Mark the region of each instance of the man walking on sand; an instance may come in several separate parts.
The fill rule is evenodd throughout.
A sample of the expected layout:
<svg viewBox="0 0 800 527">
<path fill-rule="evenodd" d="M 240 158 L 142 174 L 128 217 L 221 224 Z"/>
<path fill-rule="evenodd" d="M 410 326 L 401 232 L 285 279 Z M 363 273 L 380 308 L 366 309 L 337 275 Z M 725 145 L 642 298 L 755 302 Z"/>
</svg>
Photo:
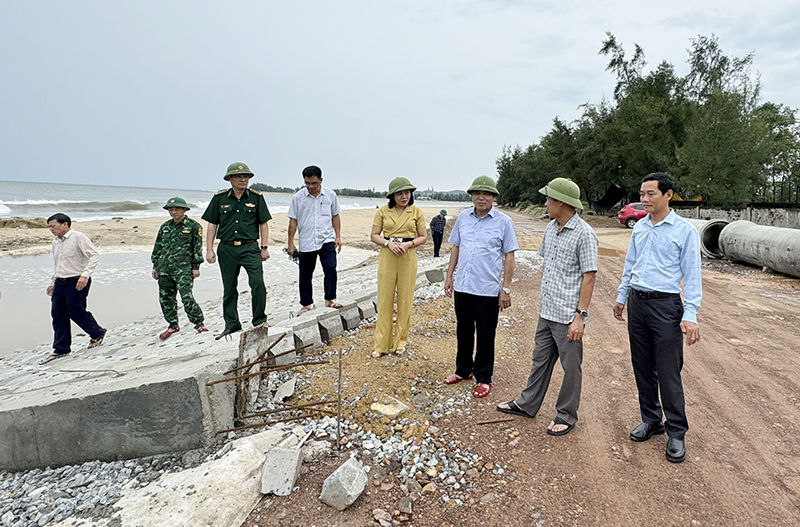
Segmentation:
<svg viewBox="0 0 800 527">
<path fill-rule="evenodd" d="M 578 185 L 566 178 L 556 178 L 538 192 L 548 197 L 545 203 L 548 215 L 552 219 L 547 226 L 538 253 L 543 259 L 542 281 L 539 302 L 539 319 L 536 331 L 531 370 L 526 386 L 518 399 L 502 403 L 496 409 L 502 412 L 532 418 L 538 413 L 547 390 L 556 360 L 560 360 L 564 374 L 556 405 L 557 414 L 546 429 L 547 434 L 559 436 L 569 433 L 577 422 L 582 382 L 583 332 L 589 316 L 588 309 L 593 291 L 598 264 L 598 241 L 595 232 L 575 211 L 583 209 Z"/>
<path fill-rule="evenodd" d="M 301 307 L 298 316 L 314 308 L 312 280 L 318 257 L 324 273 L 324 296 L 326 307 L 338 308 L 342 306 L 336 300 L 337 273 L 336 269 L 337 259 L 336 255 L 341 249 L 341 237 L 340 208 L 335 191 L 322 186 L 322 170 L 313 164 L 302 171 L 305 187 L 293 195 L 287 215 L 289 219 L 288 230 L 288 253 L 292 256 L 295 252 L 294 236 L 298 234 L 299 256 L 299 290 Z"/>
<path fill-rule="evenodd" d="M 446 220 L 447 210 L 441 209 L 439 214 L 432 218 L 430 224 L 434 247 L 434 257 L 440 257 L 440 250 L 443 239 L 444 232 L 446 224 Z"/>
<path fill-rule="evenodd" d="M 179 291 L 187 317 L 198 333 L 207 332 L 202 311 L 195 299 L 192 292 L 194 280 L 200 276 L 199 268 L 203 261 L 202 246 L 202 225 L 185 215 L 190 208 L 183 198 L 175 197 L 168 200 L 164 207 L 172 218 L 160 226 L 151 257 L 153 265 L 152 275 L 159 283 L 159 301 L 162 312 L 168 324 L 168 328 L 158 336 L 162 341 L 179 331 L 177 304 L 176 296 Z"/>
<path fill-rule="evenodd" d="M 498 321 L 499 311 L 511 307 L 511 285 L 514 268 L 514 252 L 519 249 L 512 220 L 505 214 L 494 208 L 493 204 L 499 193 L 493 180 L 487 176 L 478 176 L 468 190 L 474 206 L 461 212 L 456 219 L 448 242 L 453 243 L 444 287 L 446 296 L 453 298 L 457 322 L 457 351 L 455 372 L 443 380 L 446 385 L 454 384 L 474 377 L 477 384 L 472 394 L 477 398 L 486 397 L 490 393 L 494 363 L 496 326 Z"/>
<path fill-rule="evenodd" d="M 218 260 L 214 248 L 214 239 L 219 238 L 219 262 L 223 285 L 223 315 L 225 323 L 224 331 L 215 336 L 217 340 L 241 330 L 237 307 L 238 297 L 238 278 L 241 268 L 245 269 L 248 275 L 251 292 L 253 327 L 266 322 L 266 289 L 263 278 L 263 262 L 269 258 L 268 242 L 269 234 L 268 222 L 271 216 L 263 196 L 260 192 L 247 187 L 254 174 L 245 163 L 237 162 L 229 166 L 223 178 L 230 182 L 231 188 L 216 192 L 202 217 L 209 224 L 206 239 L 206 260 L 212 264 Z"/>
<path fill-rule="evenodd" d="M 65 214 L 57 213 L 47 219 L 48 227 L 55 237 L 52 243 L 52 249 L 54 261 L 54 273 L 50 284 L 46 291 L 47 295 L 51 297 L 51 312 L 54 334 L 53 353 L 39 363 L 46 364 L 71 352 L 71 320 L 90 336 L 89 349 L 95 348 L 102 343 L 107 331 L 98 325 L 91 312 L 87 311 L 87 299 L 91 284 L 91 276 L 99 262 L 99 254 L 87 235 L 71 229 L 71 218 Z"/>
<path fill-rule="evenodd" d="M 632 233 L 616 302 L 613 311 L 615 318 L 624 322 L 623 312 L 626 302 L 628 307 L 628 328 L 632 363 L 637 385 L 642 422 L 630 432 L 630 439 L 639 442 L 666 431 L 668 438 L 665 453 L 668 462 L 681 463 L 685 457 L 685 434 L 688 429 L 681 375 L 683 363 L 683 337 L 689 347 L 700 340 L 700 330 L 696 319 L 702 296 L 700 243 L 697 229 L 669 208 L 669 202 L 675 192 L 673 182 L 667 174 L 659 172 L 647 175 L 642 181 L 640 192 L 641 201 L 648 215 L 637 222 Z M 682 302 L 680 293 L 682 279 L 684 297 Z M 662 404 L 666 422 L 662 424 Z"/>
</svg>

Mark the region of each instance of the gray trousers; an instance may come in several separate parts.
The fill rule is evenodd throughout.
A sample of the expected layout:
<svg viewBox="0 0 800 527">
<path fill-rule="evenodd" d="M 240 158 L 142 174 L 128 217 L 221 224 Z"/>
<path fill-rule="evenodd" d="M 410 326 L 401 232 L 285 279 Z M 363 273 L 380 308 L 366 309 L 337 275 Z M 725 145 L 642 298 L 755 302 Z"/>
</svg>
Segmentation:
<svg viewBox="0 0 800 527">
<path fill-rule="evenodd" d="M 525 388 L 515 403 L 524 411 L 532 416 L 536 415 L 540 408 L 548 387 L 556 360 L 560 360 L 565 373 L 556 404 L 557 416 L 572 425 L 578 421 L 577 412 L 581 396 L 583 340 L 568 341 L 567 337 L 569 325 L 549 321 L 540 317 L 535 336 L 535 346 L 533 351 L 531 371 Z"/>
</svg>

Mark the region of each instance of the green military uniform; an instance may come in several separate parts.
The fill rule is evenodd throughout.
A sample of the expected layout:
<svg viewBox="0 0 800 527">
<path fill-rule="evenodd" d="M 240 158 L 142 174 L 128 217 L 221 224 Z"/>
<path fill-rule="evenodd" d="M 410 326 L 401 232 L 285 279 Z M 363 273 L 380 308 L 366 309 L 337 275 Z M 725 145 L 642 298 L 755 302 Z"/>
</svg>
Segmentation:
<svg viewBox="0 0 800 527">
<path fill-rule="evenodd" d="M 241 329 L 237 308 L 238 296 L 237 286 L 240 269 L 244 268 L 248 274 L 252 298 L 253 326 L 266 322 L 266 289 L 263 278 L 263 269 L 259 243 L 260 225 L 270 220 L 271 216 L 264 198 L 260 192 L 247 188 L 240 199 L 236 198 L 232 188 L 219 190 L 212 198 L 202 218 L 212 224 L 219 225 L 216 236 L 220 241 L 217 251 L 223 285 L 223 314 L 226 330 L 237 331 Z"/>
<path fill-rule="evenodd" d="M 202 246 L 202 227 L 197 221 L 185 216 L 178 224 L 171 219 L 163 223 L 160 227 L 151 257 L 154 269 L 157 273 L 159 288 L 159 301 L 163 314 L 171 329 L 179 328 L 176 295 L 180 293 L 186 315 L 195 328 L 202 326 L 204 321 L 202 310 L 194 298 L 192 290 L 194 280 L 192 271 L 198 270 L 203 261 Z M 180 198 L 174 198 L 172 206 L 178 206 L 188 209 Z M 164 208 L 170 206 L 169 201 Z"/>
</svg>

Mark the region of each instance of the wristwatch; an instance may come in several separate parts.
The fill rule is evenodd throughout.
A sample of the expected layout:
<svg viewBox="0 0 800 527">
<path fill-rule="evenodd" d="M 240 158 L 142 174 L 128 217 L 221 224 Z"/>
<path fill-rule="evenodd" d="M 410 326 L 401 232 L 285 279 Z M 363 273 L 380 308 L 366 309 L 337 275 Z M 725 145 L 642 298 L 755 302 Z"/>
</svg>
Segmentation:
<svg viewBox="0 0 800 527">
<path fill-rule="evenodd" d="M 506 287 L 502 287 L 502 291 L 510 295 L 511 293 L 511 289 Z"/>
<path fill-rule="evenodd" d="M 262 250 L 264 249 L 268 249 L 268 246 L 267 245 L 264 245 L 260 246 L 261 251 Z"/>
<path fill-rule="evenodd" d="M 583 318 L 585 318 L 589 316 L 589 314 L 587 310 L 581 310 L 576 308 L 576 313 L 580 314 Z"/>
</svg>

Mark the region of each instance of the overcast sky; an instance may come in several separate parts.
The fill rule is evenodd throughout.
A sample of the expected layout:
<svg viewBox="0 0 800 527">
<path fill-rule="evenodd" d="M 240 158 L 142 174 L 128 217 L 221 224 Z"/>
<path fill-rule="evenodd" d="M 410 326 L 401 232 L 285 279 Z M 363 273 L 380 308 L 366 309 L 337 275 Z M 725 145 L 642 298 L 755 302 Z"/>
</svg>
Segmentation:
<svg viewBox="0 0 800 527">
<path fill-rule="evenodd" d="M 685 75 L 690 37 L 715 34 L 727 56 L 755 52 L 754 68 L 762 77 L 764 99 L 800 108 L 800 3 L 795 1 L 681 0 L 660 3 L 616 1 L 432 1 L 232 1 L 6 1 L 0 5 L 0 179 L 207 189 L 223 188 L 223 172 L 234 160 L 248 162 L 258 181 L 274 185 L 299 186 L 304 165 L 319 164 L 327 186 L 384 189 L 393 177 L 406 176 L 419 188 L 464 189 L 481 173 L 496 177 L 495 162 L 504 144 L 528 146 L 550 130 L 554 116 L 571 122 L 580 115 L 579 105 L 611 97 L 615 79 L 605 68 L 608 59 L 597 54 L 607 30 L 613 33 L 632 57 L 634 42 L 644 47 L 649 69 L 666 59 Z"/>
</svg>

